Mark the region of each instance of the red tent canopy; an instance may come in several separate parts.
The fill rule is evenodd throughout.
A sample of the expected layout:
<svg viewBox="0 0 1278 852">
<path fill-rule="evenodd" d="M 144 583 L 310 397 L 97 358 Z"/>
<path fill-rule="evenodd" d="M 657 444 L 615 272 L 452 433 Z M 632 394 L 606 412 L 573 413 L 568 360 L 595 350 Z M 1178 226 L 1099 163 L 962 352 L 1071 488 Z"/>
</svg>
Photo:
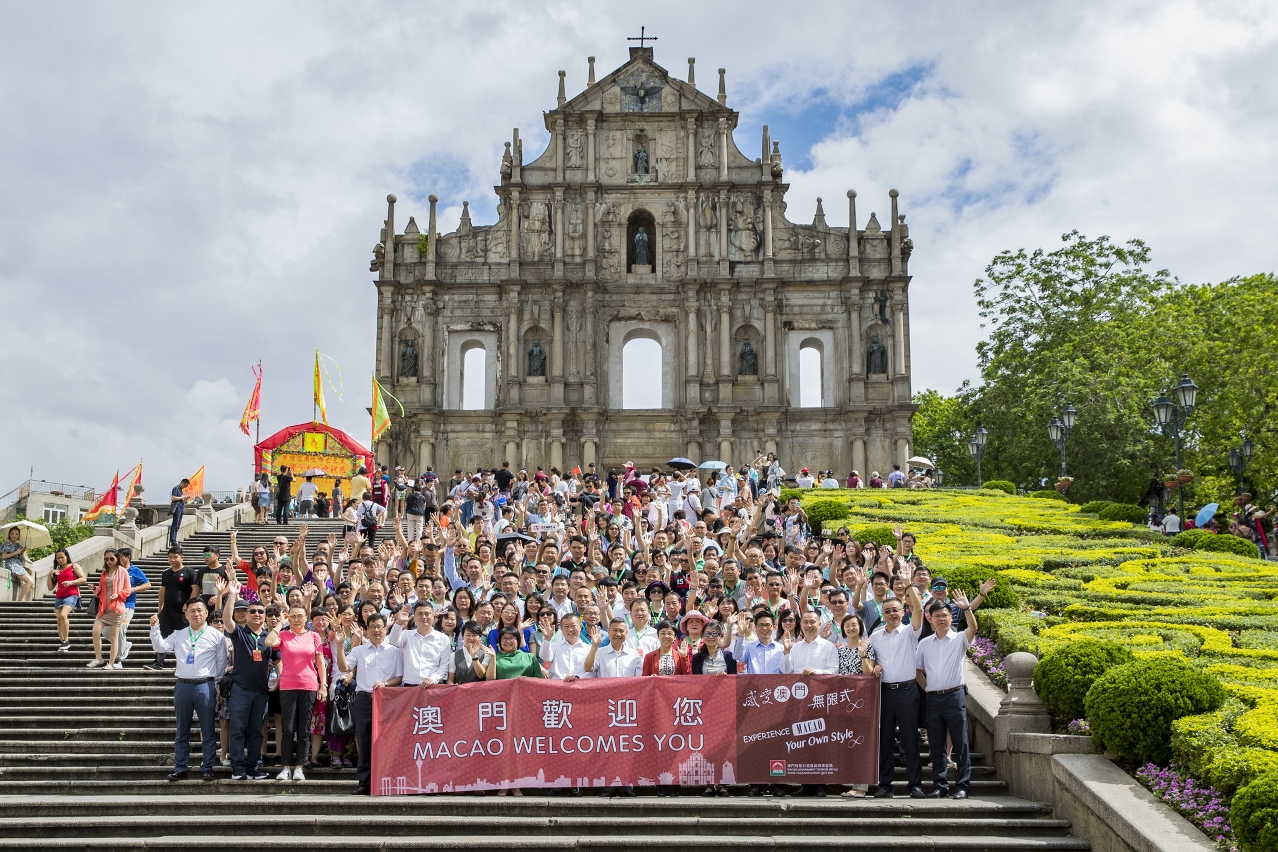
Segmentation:
<svg viewBox="0 0 1278 852">
<path fill-rule="evenodd" d="M 344 432 L 318 422 L 311 422 L 287 427 L 256 444 L 254 448 L 255 474 L 259 476 L 264 472 L 275 474 L 280 465 L 288 465 L 295 475 L 313 467 L 326 471 L 325 476 L 338 480 L 351 478 L 361 466 L 373 471 L 374 460 L 372 452 L 361 445 Z"/>
</svg>

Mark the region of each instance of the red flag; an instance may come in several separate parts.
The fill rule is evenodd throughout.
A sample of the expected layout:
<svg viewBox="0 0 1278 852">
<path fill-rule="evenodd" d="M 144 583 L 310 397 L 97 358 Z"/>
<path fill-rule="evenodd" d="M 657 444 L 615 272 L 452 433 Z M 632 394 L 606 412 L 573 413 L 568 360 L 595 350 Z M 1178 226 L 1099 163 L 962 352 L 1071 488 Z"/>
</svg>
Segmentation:
<svg viewBox="0 0 1278 852">
<path fill-rule="evenodd" d="M 573 476 L 574 475 L 581 475 L 581 470 L 580 465 L 576 465 L 571 472 Z"/>
<path fill-rule="evenodd" d="M 260 419 L 260 396 L 262 377 L 261 361 L 260 363 L 252 368 L 256 378 L 256 384 L 244 411 L 239 427 L 246 436 L 250 434 L 249 424 Z"/>
<path fill-rule="evenodd" d="M 112 485 L 105 491 L 93 506 L 82 518 L 81 522 L 91 522 L 97 520 L 102 514 L 108 514 L 113 516 L 117 515 L 117 494 L 119 486 L 119 472 L 117 471 L 114 477 Z"/>
</svg>

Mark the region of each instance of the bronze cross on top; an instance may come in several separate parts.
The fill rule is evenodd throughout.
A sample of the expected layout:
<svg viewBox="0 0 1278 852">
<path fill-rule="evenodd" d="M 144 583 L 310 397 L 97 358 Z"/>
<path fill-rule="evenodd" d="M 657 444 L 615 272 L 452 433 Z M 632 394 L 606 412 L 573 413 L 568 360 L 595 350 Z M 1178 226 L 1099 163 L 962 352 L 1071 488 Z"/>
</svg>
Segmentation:
<svg viewBox="0 0 1278 852">
<path fill-rule="evenodd" d="M 636 41 L 636 40 L 640 42 L 640 47 L 643 48 L 645 41 L 653 41 L 658 40 L 657 37 L 646 37 L 645 34 L 646 27 L 641 26 L 641 35 L 638 37 L 628 37 L 627 40 Z"/>
</svg>

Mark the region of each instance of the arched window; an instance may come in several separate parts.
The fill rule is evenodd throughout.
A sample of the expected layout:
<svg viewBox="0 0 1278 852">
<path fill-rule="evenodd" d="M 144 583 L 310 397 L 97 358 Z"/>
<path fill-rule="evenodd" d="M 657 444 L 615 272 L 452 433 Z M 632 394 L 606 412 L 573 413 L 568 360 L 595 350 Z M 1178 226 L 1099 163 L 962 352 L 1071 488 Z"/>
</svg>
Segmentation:
<svg viewBox="0 0 1278 852">
<path fill-rule="evenodd" d="M 486 349 L 482 344 L 472 343 L 462 348 L 461 393 L 461 410 L 481 410 L 487 408 L 486 389 Z"/>
<path fill-rule="evenodd" d="M 622 409 L 662 409 L 662 390 L 663 356 L 661 344 L 655 337 L 650 337 L 642 332 L 637 332 L 624 344 L 622 352 Z"/>
<path fill-rule="evenodd" d="M 821 341 L 814 338 L 810 338 L 800 343 L 799 356 L 799 408 L 824 407 L 823 391 L 823 349 Z"/>
</svg>

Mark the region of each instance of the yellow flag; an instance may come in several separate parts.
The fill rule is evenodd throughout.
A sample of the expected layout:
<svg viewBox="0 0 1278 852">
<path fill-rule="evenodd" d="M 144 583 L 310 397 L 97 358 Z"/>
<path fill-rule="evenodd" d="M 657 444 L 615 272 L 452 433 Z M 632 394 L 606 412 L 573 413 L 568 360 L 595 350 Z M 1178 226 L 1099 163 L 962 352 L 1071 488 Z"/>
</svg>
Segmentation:
<svg viewBox="0 0 1278 852">
<path fill-rule="evenodd" d="M 205 466 L 201 466 L 196 472 L 189 477 L 189 484 L 183 491 L 183 496 L 188 500 L 193 500 L 202 496 L 204 489 Z"/>
<path fill-rule="evenodd" d="M 314 404 L 316 407 L 324 425 L 328 425 L 325 402 L 323 393 L 320 358 L 320 354 L 317 349 L 315 353 L 314 374 L 313 382 L 314 386 L 313 392 Z"/>
<path fill-rule="evenodd" d="M 372 380 L 372 440 L 374 444 L 382 434 L 389 429 L 391 424 L 390 417 L 385 402 L 387 396 L 399 407 L 401 416 L 405 414 L 403 406 L 395 397 L 384 390 L 374 376 Z"/>
</svg>

